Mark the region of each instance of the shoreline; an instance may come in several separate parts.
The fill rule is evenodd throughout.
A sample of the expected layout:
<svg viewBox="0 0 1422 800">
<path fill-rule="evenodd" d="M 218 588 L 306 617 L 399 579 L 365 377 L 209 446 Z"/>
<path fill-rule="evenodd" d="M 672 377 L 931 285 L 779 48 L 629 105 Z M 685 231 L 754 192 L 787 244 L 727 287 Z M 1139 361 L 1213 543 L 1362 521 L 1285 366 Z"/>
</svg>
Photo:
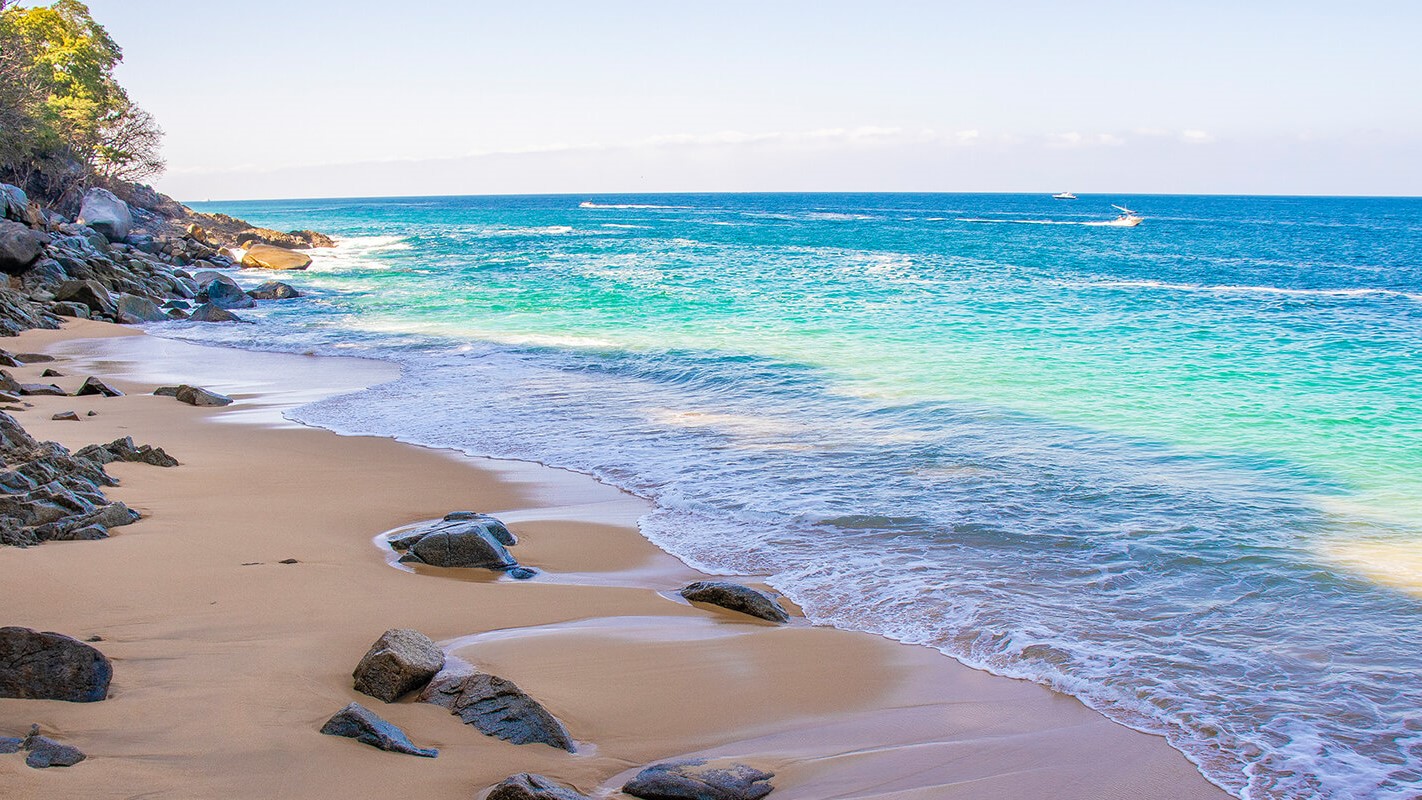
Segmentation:
<svg viewBox="0 0 1422 800">
<path fill-rule="evenodd" d="M 15 417 L 35 436 L 75 447 L 125 436 L 164 448 L 183 464 L 165 471 L 139 463 L 109 466 L 122 485 L 106 492 L 145 514 L 106 542 L 46 543 L 28 550 L 0 549 L 0 575 L 16 596 L 6 623 L 106 639 L 98 646 L 115 661 L 114 695 L 98 705 L 0 699 L 0 736 L 38 722 L 89 752 L 90 760 L 67 771 L 39 772 L 0 758 L 0 783 L 23 788 L 25 796 L 338 797 L 418 788 L 425 797 L 470 797 L 517 771 L 540 772 L 588 792 L 608 791 L 645 765 L 683 755 L 728 755 L 777 773 L 775 798 L 957 797 L 1227 797 L 1160 737 L 1134 731 L 1044 687 L 971 669 L 936 651 L 858 632 L 808 626 L 801 617 L 782 628 L 679 600 L 674 590 L 703 576 L 642 538 L 634 524 L 648 504 L 585 475 L 522 461 L 516 470 L 490 468 L 494 462 L 380 437 L 347 436 L 282 420 L 279 386 L 313 361 L 328 365 L 341 359 L 232 350 L 247 367 L 230 379 L 249 388 L 227 409 L 195 409 L 145 394 L 155 382 L 136 379 L 92 340 L 139 336 L 177 353 L 211 349 L 99 323 L 78 322 L 60 331 L 30 330 L 13 341 L 17 350 L 60 349 L 61 387 L 92 373 L 131 393 L 123 399 L 41 398 Z M 538 745 L 516 746 L 481 736 L 439 708 L 407 701 L 385 706 L 351 690 L 349 672 L 373 639 L 393 626 L 421 629 L 452 653 L 511 678 L 561 718 L 582 747 L 572 756 Z M 465 508 L 495 514 L 521 537 L 514 554 L 541 574 L 527 583 L 393 569 L 371 542 L 382 532 Z M 351 700 L 365 703 L 441 756 L 415 761 L 317 734 L 322 720 Z M 48 414 L 74 406 L 101 412 L 79 423 L 51 421 Z M 351 385 L 395 370 L 384 364 L 346 370 Z"/>
</svg>

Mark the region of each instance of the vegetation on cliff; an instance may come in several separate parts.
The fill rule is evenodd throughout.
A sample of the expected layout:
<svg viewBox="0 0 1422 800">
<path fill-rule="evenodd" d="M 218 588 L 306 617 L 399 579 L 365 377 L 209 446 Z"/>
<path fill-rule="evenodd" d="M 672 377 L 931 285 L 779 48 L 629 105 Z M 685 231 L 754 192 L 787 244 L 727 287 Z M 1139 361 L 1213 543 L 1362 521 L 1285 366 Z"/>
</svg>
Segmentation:
<svg viewBox="0 0 1422 800">
<path fill-rule="evenodd" d="M 12 0 L 0 0 L 0 181 L 20 186 L 37 199 L 59 205 L 72 198 L 85 186 L 137 181 L 160 173 L 165 166 L 159 151 L 162 133 L 152 116 L 132 102 L 112 73 L 122 58 L 122 49 L 92 17 L 86 5 L 78 0 L 59 0 L 51 5 L 23 7 Z"/>
</svg>

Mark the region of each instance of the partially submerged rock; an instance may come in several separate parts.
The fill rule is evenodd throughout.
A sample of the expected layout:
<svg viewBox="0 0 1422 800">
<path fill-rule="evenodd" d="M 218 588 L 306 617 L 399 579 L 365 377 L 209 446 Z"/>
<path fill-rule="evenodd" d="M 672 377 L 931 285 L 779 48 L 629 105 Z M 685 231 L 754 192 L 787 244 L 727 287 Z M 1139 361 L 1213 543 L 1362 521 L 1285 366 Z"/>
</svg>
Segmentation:
<svg viewBox="0 0 1422 800">
<path fill-rule="evenodd" d="M 767 782 L 775 775 L 738 763 L 714 764 L 703 759 L 693 759 L 655 764 L 643 770 L 621 788 L 623 792 L 647 800 L 759 800 L 772 792 L 774 787 Z"/>
<path fill-rule="evenodd" d="M 484 800 L 591 800 L 586 796 L 564 787 L 541 775 L 526 773 L 520 773 L 510 777 L 493 787 Z"/>
<path fill-rule="evenodd" d="M 255 306 L 255 300 L 234 283 L 221 281 L 211 281 L 204 291 L 208 303 L 224 309 L 238 309 L 251 308 Z"/>
<path fill-rule="evenodd" d="M 0 627 L 0 698 L 59 700 L 73 702 L 96 702 L 106 699 L 113 667 L 108 658 L 92 646 L 59 633 L 41 632 L 19 627 Z"/>
<path fill-rule="evenodd" d="M 303 270 L 310 266 L 312 259 L 308 255 L 283 248 L 270 245 L 253 243 L 249 246 L 241 261 L 243 267 L 277 270 Z"/>
<path fill-rule="evenodd" d="M 242 318 L 221 307 L 209 302 L 199 306 L 190 313 L 188 317 L 191 321 L 212 323 L 231 322 L 246 322 Z"/>
<path fill-rule="evenodd" d="M 61 743 L 41 735 L 39 725 L 34 725 L 26 738 L 20 744 L 27 752 L 26 765 L 33 768 L 66 767 L 82 762 L 86 757 L 78 748 Z"/>
<path fill-rule="evenodd" d="M 275 300 L 302 297 L 301 293 L 286 283 L 275 281 L 267 281 L 246 293 L 251 297 L 258 300 Z"/>
<path fill-rule="evenodd" d="M 373 644 L 354 671 L 354 689 L 390 704 L 405 694 L 425 686 L 444 666 L 445 658 L 443 651 L 428 637 L 417 631 L 409 629 L 392 629 L 387 631 Z"/>
<path fill-rule="evenodd" d="M 565 726 L 540 704 L 510 681 L 490 674 L 480 672 L 466 673 L 447 671 L 439 674 L 426 686 L 419 699 L 448 709 L 462 720 L 487 735 L 517 744 L 540 743 L 575 753 L 575 745 Z"/>
<path fill-rule="evenodd" d="M 408 563 L 424 563 L 432 566 L 458 568 L 480 568 L 504 571 L 518 567 L 517 562 L 486 527 L 477 523 L 466 522 L 462 523 L 441 523 L 446 526 L 428 533 L 415 541 L 400 561 Z"/>
<path fill-rule="evenodd" d="M 357 703 L 351 703 L 331 717 L 321 729 L 321 733 L 329 735 L 347 737 L 382 750 L 432 758 L 438 756 L 438 750 L 416 747 L 401 729 Z"/>
<path fill-rule="evenodd" d="M 770 621 L 781 623 L 788 622 L 791 616 L 768 594 L 739 584 L 723 581 L 700 581 L 690 584 L 679 591 L 680 595 L 689 601 L 708 603 Z"/>
<path fill-rule="evenodd" d="M 231 398 L 202 388 L 188 385 L 179 385 L 172 395 L 179 401 L 194 406 L 226 406 L 234 402 Z M 162 390 L 161 388 L 154 393 L 159 394 Z"/>
</svg>

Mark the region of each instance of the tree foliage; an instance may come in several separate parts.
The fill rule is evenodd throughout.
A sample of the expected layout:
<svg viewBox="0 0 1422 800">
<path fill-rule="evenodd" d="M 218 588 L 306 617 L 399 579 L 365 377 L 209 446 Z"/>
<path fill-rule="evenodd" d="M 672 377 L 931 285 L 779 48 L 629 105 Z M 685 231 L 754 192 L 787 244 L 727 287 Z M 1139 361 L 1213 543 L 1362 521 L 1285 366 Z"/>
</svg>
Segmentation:
<svg viewBox="0 0 1422 800">
<path fill-rule="evenodd" d="M 55 199 L 74 185 L 95 178 L 110 180 L 136 180 L 158 174 L 164 166 L 158 151 L 162 133 L 152 116 L 134 104 L 112 73 L 122 58 L 122 50 L 79 0 L 59 0 L 48 6 L 20 7 L 17 3 L 0 0 L 0 177 Z"/>
</svg>

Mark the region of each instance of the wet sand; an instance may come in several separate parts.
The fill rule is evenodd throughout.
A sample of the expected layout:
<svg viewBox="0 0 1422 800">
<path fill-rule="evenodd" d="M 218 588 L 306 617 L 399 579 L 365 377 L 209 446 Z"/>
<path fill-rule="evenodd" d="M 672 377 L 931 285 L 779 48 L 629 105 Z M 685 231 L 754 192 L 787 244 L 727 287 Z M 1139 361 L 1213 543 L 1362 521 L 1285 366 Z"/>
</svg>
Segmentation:
<svg viewBox="0 0 1422 800">
<path fill-rule="evenodd" d="M 125 436 L 164 448 L 182 464 L 172 469 L 120 462 L 107 467 L 123 484 L 106 492 L 144 515 L 103 542 L 50 542 L 27 550 L 0 548 L 6 623 L 89 638 L 115 662 L 110 699 L 92 704 L 0 699 L 0 735 L 22 735 L 32 722 L 90 756 L 72 769 L 31 770 L 16 756 L 0 756 L 0 796 L 21 798 L 474 798 L 513 772 L 540 772 L 595 796 L 622 797 L 614 789 L 647 763 L 689 755 L 731 756 L 776 773 L 774 798 L 1172 798 L 1227 798 L 1161 739 L 1114 724 L 1074 699 L 1032 684 L 973 671 L 936 652 L 864 634 L 810 626 L 797 616 L 787 627 L 680 600 L 675 590 L 704 576 L 649 544 L 635 529 L 646 503 L 581 475 L 535 465 L 470 458 L 375 437 L 342 436 L 285 422 L 280 411 L 296 403 L 397 378 L 395 367 L 376 362 L 220 350 L 148 337 L 130 328 L 79 321 L 62 331 L 34 331 L 0 344 L 13 352 L 49 351 L 61 361 L 9 370 L 27 382 L 48 366 L 67 374 L 52 380 L 71 392 L 91 373 L 130 393 L 122 398 L 39 397 L 15 417 L 35 436 L 76 448 Z M 374 639 L 392 626 L 420 629 L 459 657 L 515 682 L 560 717 L 579 744 L 578 754 L 487 738 L 439 707 L 406 701 L 388 705 L 353 691 L 350 672 Z M 375 539 L 389 529 L 439 517 L 456 509 L 498 515 L 521 538 L 512 554 L 541 575 L 525 583 L 483 572 L 398 567 Z M 393 754 L 317 732 L 329 715 L 355 700 L 403 728 L 418 745 L 441 749 L 436 760 Z M 200 384 L 238 399 L 227 408 L 195 408 L 148 394 L 159 383 Z M 80 413 L 79 423 L 49 419 L 64 409 Z"/>
</svg>

